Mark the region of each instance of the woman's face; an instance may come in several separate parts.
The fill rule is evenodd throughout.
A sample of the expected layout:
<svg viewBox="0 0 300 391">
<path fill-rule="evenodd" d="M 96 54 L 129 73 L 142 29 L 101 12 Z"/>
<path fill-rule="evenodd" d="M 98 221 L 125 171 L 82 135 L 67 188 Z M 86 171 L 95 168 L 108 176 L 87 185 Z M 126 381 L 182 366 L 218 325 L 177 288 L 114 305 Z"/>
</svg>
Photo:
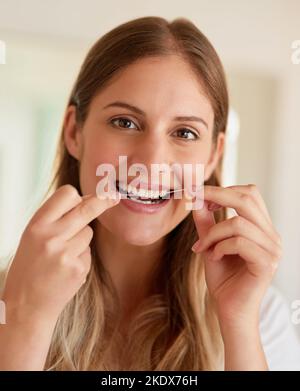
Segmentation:
<svg viewBox="0 0 300 391">
<path fill-rule="evenodd" d="M 65 123 L 65 142 L 70 153 L 80 161 L 80 181 L 82 194 L 95 194 L 95 189 L 101 177 L 95 175 L 97 167 L 102 164 L 110 164 L 115 167 L 116 178 L 121 180 L 119 172 L 119 156 L 127 156 L 127 169 L 133 164 L 144 165 L 148 170 L 148 179 L 142 173 L 140 179 L 151 187 L 151 164 L 167 164 L 171 167 L 175 163 L 180 165 L 200 163 L 204 165 L 205 181 L 209 178 L 215 167 L 223 149 L 223 137 L 219 137 L 216 149 L 212 148 L 212 135 L 214 116 L 212 107 L 190 67 L 178 56 L 173 55 L 166 57 L 142 59 L 130 65 L 113 78 L 107 86 L 92 100 L 86 120 L 82 128 L 74 130 L 75 119 L 74 108 L 70 106 Z M 186 208 L 186 202 L 191 200 L 184 197 L 184 192 L 180 200 L 172 197 L 157 209 L 134 201 L 122 200 L 114 207 L 107 210 L 98 217 L 99 222 L 117 237 L 135 245 L 147 245 L 156 242 L 178 225 L 191 211 Z M 183 188 L 183 178 L 171 172 L 170 183 L 164 182 L 163 177 L 157 178 L 154 183 L 173 188 Z M 113 102 L 121 102 L 134 106 L 136 110 L 121 106 Z M 198 117 L 202 120 L 175 119 L 184 116 Z M 125 180 L 129 184 L 135 176 L 126 175 Z M 138 212 L 134 206 L 142 206 Z"/>
</svg>

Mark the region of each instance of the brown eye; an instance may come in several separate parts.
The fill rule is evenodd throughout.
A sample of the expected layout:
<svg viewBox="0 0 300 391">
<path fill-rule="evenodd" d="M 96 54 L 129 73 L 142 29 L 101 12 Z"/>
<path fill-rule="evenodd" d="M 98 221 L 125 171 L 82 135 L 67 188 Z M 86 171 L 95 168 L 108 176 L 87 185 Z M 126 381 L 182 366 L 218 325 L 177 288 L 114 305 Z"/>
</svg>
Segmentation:
<svg viewBox="0 0 300 391">
<path fill-rule="evenodd" d="M 136 126 L 133 121 L 125 117 L 117 117 L 119 118 L 115 118 L 110 121 L 111 123 L 115 124 L 120 127 L 123 128 L 131 129 L 135 129 L 137 127 L 133 128 L 129 125 L 132 124 L 134 124 Z"/>
<path fill-rule="evenodd" d="M 199 139 L 199 137 L 196 133 L 191 130 L 187 128 L 182 128 L 175 132 L 180 138 L 188 140 L 194 140 Z"/>
</svg>

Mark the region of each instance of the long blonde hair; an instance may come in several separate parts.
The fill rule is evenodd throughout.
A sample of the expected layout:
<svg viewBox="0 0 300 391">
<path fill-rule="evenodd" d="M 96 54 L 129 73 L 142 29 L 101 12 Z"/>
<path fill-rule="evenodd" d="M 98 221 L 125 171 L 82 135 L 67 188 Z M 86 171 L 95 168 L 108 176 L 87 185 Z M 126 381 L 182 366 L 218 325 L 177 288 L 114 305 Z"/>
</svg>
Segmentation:
<svg viewBox="0 0 300 391">
<path fill-rule="evenodd" d="M 64 309 L 57 322 L 46 361 L 45 370 L 216 370 L 222 359 L 222 342 L 216 313 L 205 282 L 204 265 L 200 256 L 193 253 L 190 248 L 198 238 L 191 212 L 187 217 L 166 236 L 164 250 L 153 279 L 153 294 L 142 303 L 129 329 L 129 334 L 125 340 L 118 331 L 118 322 L 119 304 L 114 286 L 109 274 L 103 266 L 93 239 L 91 243 L 92 255 L 92 265 L 86 282 Z M 102 36 L 93 46 L 88 53 L 70 95 L 67 106 L 76 105 L 76 120 L 79 125 L 85 121 L 92 98 L 109 82 L 112 76 L 134 61 L 143 57 L 176 54 L 185 59 L 195 72 L 211 103 L 214 111 L 214 123 L 213 136 L 214 146 L 219 132 L 225 132 L 228 113 L 228 95 L 224 71 L 218 55 L 208 40 L 191 21 L 180 17 L 171 22 L 159 17 L 142 17 L 122 24 Z M 65 184 L 72 184 L 82 195 L 79 183 L 79 162 L 69 154 L 65 146 L 62 130 L 57 153 L 56 165 L 51 188 L 55 189 Z M 220 180 L 222 156 L 216 169 L 205 184 L 221 185 Z M 120 358 L 120 362 L 111 362 L 109 353 L 123 347 L 125 361 L 121 354 L 115 356 Z M 226 219 L 226 209 L 215 211 L 216 222 Z"/>
</svg>

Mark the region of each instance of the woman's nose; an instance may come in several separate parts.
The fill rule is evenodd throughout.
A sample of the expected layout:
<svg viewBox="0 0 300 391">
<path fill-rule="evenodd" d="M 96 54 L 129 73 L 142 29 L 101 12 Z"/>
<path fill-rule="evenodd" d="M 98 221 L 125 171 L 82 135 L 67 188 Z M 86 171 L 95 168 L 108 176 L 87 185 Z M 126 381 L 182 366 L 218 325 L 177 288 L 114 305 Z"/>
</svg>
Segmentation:
<svg viewBox="0 0 300 391">
<path fill-rule="evenodd" d="M 149 170 L 152 164 L 170 164 L 173 158 L 172 152 L 168 147 L 166 140 L 161 137 L 157 136 L 153 137 L 153 136 L 143 138 L 136 146 L 132 154 L 132 159 L 135 163 L 139 163 L 144 164 Z"/>
</svg>

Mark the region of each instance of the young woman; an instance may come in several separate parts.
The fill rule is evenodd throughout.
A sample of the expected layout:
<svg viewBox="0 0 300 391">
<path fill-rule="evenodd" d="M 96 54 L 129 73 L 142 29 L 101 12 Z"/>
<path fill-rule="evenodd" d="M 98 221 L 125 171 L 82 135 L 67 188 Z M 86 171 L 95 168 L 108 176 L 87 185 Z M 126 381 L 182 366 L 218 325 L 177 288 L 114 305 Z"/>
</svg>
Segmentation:
<svg viewBox="0 0 300 391">
<path fill-rule="evenodd" d="M 224 72 L 218 56 L 209 41 L 190 21 L 181 18 L 170 23 L 160 17 L 143 17 L 120 25 L 100 38 L 88 53 L 71 93 L 64 118 L 54 181 L 55 190 L 35 214 L 25 229 L 7 275 L 2 297 L 6 304 L 6 325 L 0 327 L 1 369 L 37 370 L 212 370 L 265 370 L 285 364 L 293 366 L 300 350 L 291 351 L 298 343 L 287 318 L 284 303 L 269 287 L 281 256 L 281 240 L 273 225 L 263 199 L 255 185 L 219 186 L 228 110 L 228 96 Z M 144 164 L 148 169 L 152 163 L 204 164 L 204 207 L 192 211 L 185 208 L 186 199 L 173 197 L 159 206 L 140 203 L 134 199 L 97 198 L 95 189 L 97 185 L 96 167 L 104 162 L 118 168 L 119 156 L 126 156 L 129 164 Z M 236 217 L 226 218 L 226 207 L 236 210 Z M 282 361 L 276 359 L 284 351 Z"/>
</svg>

